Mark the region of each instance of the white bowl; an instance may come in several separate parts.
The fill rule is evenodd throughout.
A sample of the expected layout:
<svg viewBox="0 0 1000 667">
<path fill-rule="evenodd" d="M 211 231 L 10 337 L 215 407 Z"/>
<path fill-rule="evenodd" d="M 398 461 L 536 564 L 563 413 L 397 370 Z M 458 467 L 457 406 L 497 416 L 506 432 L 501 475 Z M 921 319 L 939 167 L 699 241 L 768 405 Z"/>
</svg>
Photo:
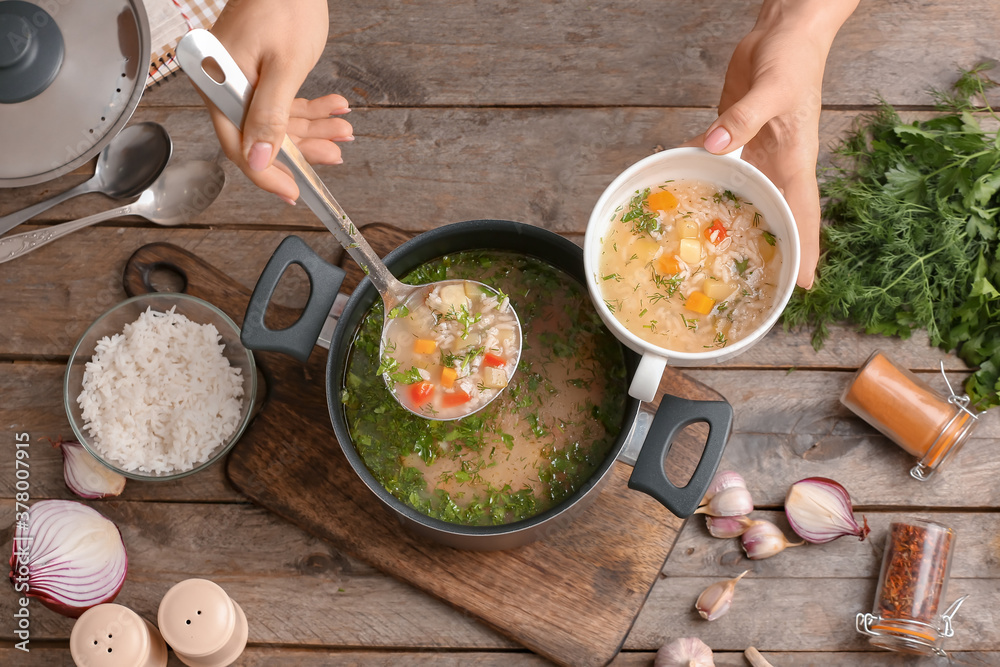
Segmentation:
<svg viewBox="0 0 1000 667">
<path fill-rule="evenodd" d="M 683 366 L 704 366 L 722 362 L 737 356 L 763 338 L 776 322 L 794 290 L 800 262 L 799 236 L 792 213 L 780 192 L 762 172 L 740 158 L 738 152 L 721 157 L 699 148 L 677 148 L 656 153 L 630 166 L 607 187 L 595 206 L 589 220 L 584 243 L 584 261 L 590 295 L 603 321 L 623 344 L 643 356 L 629 391 L 631 396 L 648 402 L 653 399 L 666 365 Z M 649 343 L 627 330 L 616 318 L 604 302 L 599 279 L 602 241 L 619 207 L 630 199 L 636 191 L 667 181 L 683 179 L 705 181 L 733 192 L 759 209 L 773 232 L 785 241 L 782 264 L 778 276 L 778 287 L 771 310 L 760 326 L 743 338 L 724 348 L 697 352 L 678 352 Z"/>
</svg>

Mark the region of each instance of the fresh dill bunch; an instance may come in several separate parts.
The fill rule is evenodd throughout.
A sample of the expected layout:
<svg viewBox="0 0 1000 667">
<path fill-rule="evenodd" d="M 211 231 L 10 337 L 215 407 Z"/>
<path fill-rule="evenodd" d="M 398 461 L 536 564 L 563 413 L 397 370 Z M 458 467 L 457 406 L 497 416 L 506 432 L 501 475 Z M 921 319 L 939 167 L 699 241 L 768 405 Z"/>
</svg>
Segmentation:
<svg viewBox="0 0 1000 667">
<path fill-rule="evenodd" d="M 977 369 L 965 388 L 980 410 L 1000 404 L 1000 291 L 1000 248 L 997 240 L 1000 223 L 1000 139 L 997 132 L 984 130 L 973 112 L 995 115 L 986 101 L 986 91 L 998 84 L 987 77 L 988 64 L 963 72 L 950 93 L 933 93 L 943 114 L 927 121 L 904 123 L 890 104 L 883 101 L 874 113 L 863 117 L 835 150 L 834 166 L 825 171 L 821 187 L 824 204 L 823 250 L 814 287 L 809 291 L 797 290 L 783 314 L 785 327 L 813 326 L 812 344 L 818 349 L 829 335 L 829 324 L 842 321 L 860 325 L 867 332 L 908 338 L 915 329 L 927 329 L 931 342 L 947 350 L 956 349 L 963 360 Z"/>
</svg>

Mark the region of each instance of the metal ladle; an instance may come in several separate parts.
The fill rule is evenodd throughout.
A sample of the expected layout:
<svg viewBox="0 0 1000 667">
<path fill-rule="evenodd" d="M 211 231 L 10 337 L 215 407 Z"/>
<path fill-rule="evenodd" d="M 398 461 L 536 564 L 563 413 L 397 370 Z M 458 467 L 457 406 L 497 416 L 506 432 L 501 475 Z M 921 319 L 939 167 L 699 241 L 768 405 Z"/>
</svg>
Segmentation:
<svg viewBox="0 0 1000 667">
<path fill-rule="evenodd" d="M 187 222 L 202 212 L 217 198 L 225 182 L 225 172 L 218 163 L 206 161 L 192 161 L 184 163 L 169 165 L 150 187 L 143 191 L 135 202 L 87 217 L 53 226 L 0 238 L 0 264 L 26 254 L 48 243 L 78 230 L 105 220 L 131 214 L 141 216 L 159 225 L 174 226 Z"/>
<path fill-rule="evenodd" d="M 126 127 L 103 149 L 98 158 L 93 176 L 86 181 L 60 194 L 16 212 L 0 217 L 0 236 L 29 219 L 56 205 L 76 196 L 88 193 L 99 192 L 115 199 L 127 199 L 138 195 L 155 181 L 169 161 L 172 151 L 172 142 L 164 127 L 154 122 L 141 122 Z"/>
<path fill-rule="evenodd" d="M 407 285 L 396 279 L 358 231 L 344 210 L 335 199 L 292 141 L 286 134 L 277 157 L 290 171 L 300 190 L 300 197 L 364 271 L 382 298 L 385 312 L 380 352 L 381 359 L 386 348 L 386 335 L 391 311 L 398 306 L 422 299 L 430 290 L 439 285 L 472 283 L 495 295 L 497 290 L 476 281 L 450 280 L 415 286 Z M 219 40 L 207 30 L 196 29 L 188 32 L 178 45 L 176 52 L 177 60 L 194 85 L 238 128 L 242 129 L 244 115 L 254 91 L 245 75 Z M 520 322 L 514 312 L 517 355 L 512 361 L 512 368 L 516 368 L 520 357 L 522 334 Z M 463 414 L 446 418 L 455 419 L 477 412 L 503 392 L 499 391 L 488 400 Z M 413 409 L 401 401 L 393 390 L 393 396 L 410 412 L 429 419 L 439 418 Z"/>
</svg>

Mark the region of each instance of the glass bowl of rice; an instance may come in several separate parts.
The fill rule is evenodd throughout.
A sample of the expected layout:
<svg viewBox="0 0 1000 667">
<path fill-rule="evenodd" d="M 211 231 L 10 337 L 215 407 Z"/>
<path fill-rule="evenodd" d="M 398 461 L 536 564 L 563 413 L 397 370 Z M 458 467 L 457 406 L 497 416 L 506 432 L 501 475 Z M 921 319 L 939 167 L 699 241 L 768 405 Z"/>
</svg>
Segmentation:
<svg viewBox="0 0 1000 667">
<path fill-rule="evenodd" d="M 241 344 L 239 328 L 225 313 L 204 300 L 178 293 L 154 293 L 126 299 L 103 314 L 86 330 L 71 353 L 64 379 L 64 405 L 72 430 L 79 441 L 101 464 L 133 480 L 171 480 L 199 472 L 223 457 L 235 444 L 250 421 L 256 389 L 257 375 L 253 354 Z"/>
</svg>

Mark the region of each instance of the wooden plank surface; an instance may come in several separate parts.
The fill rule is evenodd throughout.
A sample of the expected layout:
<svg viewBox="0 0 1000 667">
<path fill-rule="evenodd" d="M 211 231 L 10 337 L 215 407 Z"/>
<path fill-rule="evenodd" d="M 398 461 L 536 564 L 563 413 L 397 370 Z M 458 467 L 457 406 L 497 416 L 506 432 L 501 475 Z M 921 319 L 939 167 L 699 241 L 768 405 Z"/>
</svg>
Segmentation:
<svg viewBox="0 0 1000 667">
<path fill-rule="evenodd" d="M 498 216 L 539 225 L 580 240 L 591 208 L 607 183 L 624 167 L 661 147 L 670 147 L 701 131 L 712 121 L 730 51 L 752 23 L 760 0 L 582 2 L 347 0 L 333 4 L 330 39 L 322 60 L 302 89 L 309 96 L 338 91 L 350 99 L 357 141 L 344 146 L 345 165 L 319 170 L 358 224 L 387 223 L 415 232 L 463 219 Z M 935 384 L 940 360 L 954 382 L 968 371 L 956 356 L 928 347 L 925 335 L 901 342 L 837 329 L 822 352 L 812 350 L 807 332 L 772 331 L 761 344 L 720 368 L 691 369 L 691 376 L 729 398 L 736 411 L 735 429 L 723 465 L 744 473 L 762 515 L 782 523 L 779 508 L 789 483 L 817 473 L 843 481 L 874 528 L 872 538 L 792 549 L 766 561 L 747 562 L 735 541 L 709 538 L 700 519 L 689 521 L 613 667 L 650 666 L 657 646 L 674 636 L 699 635 L 717 650 L 716 665 L 745 665 L 741 650 L 753 642 L 775 666 L 926 666 L 945 663 L 873 651 L 853 630 L 853 613 L 871 608 L 884 529 L 894 517 L 930 516 L 954 526 L 959 533 L 950 596 L 973 593 L 956 620 L 954 665 L 999 665 L 1000 461 L 993 455 L 1000 425 L 991 411 L 961 454 L 934 481 L 922 485 L 906 477 L 911 459 L 842 407 L 837 399 L 853 370 L 877 347 Z M 236 665 L 539 665 L 548 663 L 471 618 L 247 502 L 217 467 L 178 482 L 128 485 L 121 499 L 91 503 L 122 524 L 133 565 L 121 600 L 152 620 L 162 592 L 187 576 L 209 576 L 226 586 L 251 617 L 251 645 Z M 192 225 L 165 230 L 133 217 L 105 223 L 0 268 L 0 453 L 9 451 L 14 432 L 32 435 L 32 498 L 71 497 L 62 482 L 60 454 L 40 438 L 69 435 L 60 392 L 65 360 L 76 338 L 99 313 L 122 298 L 120 271 L 135 248 L 155 240 L 176 243 L 221 267 L 243 287 L 251 287 L 271 250 L 293 230 L 332 261 L 341 251 L 303 206 L 292 208 L 256 189 L 229 163 L 229 182 L 219 201 Z M 838 36 L 826 68 L 821 134 L 822 154 L 879 95 L 925 118 L 929 89 L 948 87 L 957 69 L 994 56 L 1000 5 L 991 0 L 865 0 Z M 134 118 L 162 122 L 175 138 L 175 159 L 214 159 L 219 151 L 207 117 L 193 88 L 181 77 L 147 92 Z M 10 623 L 0 620 L 0 665 L 72 665 L 65 645 L 72 622 L 35 605 L 31 654 L 14 650 Z M 702 587 L 750 566 L 729 616 L 710 624 L 693 616 L 690 606 Z M 58 192 L 89 177 L 90 166 L 47 184 L 0 191 L 0 216 Z M 24 228 L 85 216 L 114 204 L 105 197 L 90 195 L 62 204 Z M 0 458 L 0 550 L 11 548 L 12 456 Z M 305 296 L 302 278 L 293 276 L 280 290 L 281 302 L 300 306 Z M 9 618 L 15 601 L 9 591 L 0 595 L 0 619 Z"/>
</svg>

